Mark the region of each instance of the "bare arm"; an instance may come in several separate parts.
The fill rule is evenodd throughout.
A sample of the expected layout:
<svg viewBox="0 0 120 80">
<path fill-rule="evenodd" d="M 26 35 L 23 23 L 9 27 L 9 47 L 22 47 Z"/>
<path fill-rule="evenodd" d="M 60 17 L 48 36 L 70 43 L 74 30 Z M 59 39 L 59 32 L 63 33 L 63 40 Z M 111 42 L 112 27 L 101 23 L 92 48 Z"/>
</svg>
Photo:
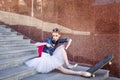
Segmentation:
<svg viewBox="0 0 120 80">
<path fill-rule="evenodd" d="M 48 44 L 45 42 L 38 42 L 34 44 L 36 45 L 34 46 L 40 46 Z"/>
<path fill-rule="evenodd" d="M 68 43 L 65 49 L 67 50 L 70 45 L 72 41 L 72 39 L 69 39 Z"/>
<path fill-rule="evenodd" d="M 38 42 L 34 44 L 36 45 L 34 46 L 39 46 L 46 45 L 48 47 L 52 47 L 49 43 L 45 42 Z"/>
</svg>

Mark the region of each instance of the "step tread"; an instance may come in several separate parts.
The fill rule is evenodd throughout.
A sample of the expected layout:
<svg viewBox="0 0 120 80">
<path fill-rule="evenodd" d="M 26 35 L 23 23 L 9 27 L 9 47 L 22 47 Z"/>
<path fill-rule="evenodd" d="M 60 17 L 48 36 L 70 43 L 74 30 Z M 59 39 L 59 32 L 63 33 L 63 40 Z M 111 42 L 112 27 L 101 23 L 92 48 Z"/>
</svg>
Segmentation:
<svg viewBox="0 0 120 80">
<path fill-rule="evenodd" d="M 5 46 L 5 47 L 9 46 L 7 47 L 12 46 L 25 46 L 23 45 L 27 46 L 31 46 L 29 45 L 34 46 L 36 46 L 32 43 L 28 44 L 6 44 L 0 45 L 1 46 Z"/>
<path fill-rule="evenodd" d="M 10 35 L 12 36 L 6 35 L 0 35 L 0 37 L 23 37 L 23 35 Z"/>
<path fill-rule="evenodd" d="M 16 67 L 21 65 L 27 60 L 37 57 L 37 54 L 35 53 L 30 53 L 32 54 L 29 54 L 25 55 L 27 54 L 20 56 L 19 56 L 12 58 L 0 59 L 0 70 L 4 70 L 8 68 Z"/>
<path fill-rule="evenodd" d="M 20 36 L 15 34 L 13 35 L 14 34 L 10 35 L 12 34 L 7 35 L 3 34 L 0 34 L 0 37 L 11 37 Z"/>
<path fill-rule="evenodd" d="M 0 32 L 0 35 L 11 35 L 12 34 L 17 35 L 17 32 L 13 31 L 15 32 Z"/>
<path fill-rule="evenodd" d="M 12 68 L 3 70 L 0 71 L 0 79 L 8 78 L 9 77 L 13 75 L 15 75 L 21 73 L 21 74 L 25 72 L 32 71 L 31 73 L 32 75 L 32 72 L 36 72 L 34 69 L 30 68 L 25 65 L 23 65 L 21 66 Z M 11 75 L 11 73 L 12 73 L 12 74 Z"/>
<path fill-rule="evenodd" d="M 10 47 L 23 46 L 35 46 L 35 45 L 31 43 L 29 44 L 8 44 L 4 45 L 6 44 L 0 45 L 0 47 Z"/>
<path fill-rule="evenodd" d="M 36 46 L 30 45 L 17 45 L 19 46 L 15 45 L 17 46 L 0 46 L 0 52 L 3 52 L 7 50 L 8 51 L 15 50 L 13 49 L 18 50 L 30 48 L 36 48 Z"/>
<path fill-rule="evenodd" d="M 33 50 L 37 50 L 37 48 L 29 48 L 27 49 L 16 50 L 8 51 L 0 52 L 0 54 L 8 54 L 13 53 L 26 51 Z"/>
<path fill-rule="evenodd" d="M 0 40 L 0 41 L 4 42 L 9 41 L 22 41 L 20 40 Z M 25 40 L 31 40 L 29 39 L 22 39 Z"/>
<path fill-rule="evenodd" d="M 11 32 L 11 29 L 9 28 L 0 28 L 0 32 Z"/>
<path fill-rule="evenodd" d="M 6 27 L 6 25 L 2 24 L 0 24 L 0 27 Z"/>
<path fill-rule="evenodd" d="M 16 57 L 12 58 L 0 59 L 0 65 L 6 63 L 8 63 L 14 61 L 26 60 L 26 59 L 30 58 L 34 57 L 32 58 L 37 57 L 37 54 L 35 53 L 31 54 L 28 54 Z"/>
<path fill-rule="evenodd" d="M 23 37 L 23 35 L 18 35 L 16 36 L 0 36 L 0 40 L 23 40 L 24 35 Z"/>
<path fill-rule="evenodd" d="M 0 30 L 12 30 L 10 28 L 0 27 Z"/>
<path fill-rule="evenodd" d="M 19 40 L 0 40 L 0 42 L 9 42 L 14 41 L 12 42 L 17 41 L 26 41 L 31 39 L 25 39 L 21 40 L 17 39 Z"/>
<path fill-rule="evenodd" d="M 0 34 L 4 34 L 15 33 L 19 33 L 15 31 L 10 31 L 12 32 L 0 32 Z"/>
<path fill-rule="evenodd" d="M 34 76 L 27 77 L 21 80 L 37 80 L 40 79 L 40 80 L 50 80 L 50 79 L 48 79 L 48 78 L 50 78 L 51 76 L 54 76 L 60 73 L 60 72 L 57 71 L 55 70 L 49 73 L 45 73 L 45 74 L 40 73 L 32 76 Z M 48 76 L 46 77 L 46 76 Z M 46 78 L 47 78 L 47 79 Z M 62 80 L 62 79 L 61 80 Z M 65 80 L 65 79 L 64 79 Z"/>
</svg>

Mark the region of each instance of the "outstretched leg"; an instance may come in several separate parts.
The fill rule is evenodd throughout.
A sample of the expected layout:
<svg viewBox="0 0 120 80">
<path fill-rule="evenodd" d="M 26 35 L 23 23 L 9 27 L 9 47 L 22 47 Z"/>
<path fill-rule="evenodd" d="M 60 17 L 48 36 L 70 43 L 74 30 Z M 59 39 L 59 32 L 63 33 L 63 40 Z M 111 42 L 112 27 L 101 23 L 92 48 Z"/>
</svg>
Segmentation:
<svg viewBox="0 0 120 80">
<path fill-rule="evenodd" d="M 77 75 L 88 77 L 92 76 L 91 75 L 89 72 L 79 71 L 75 71 L 67 69 L 62 66 L 58 67 L 56 69 L 66 74 Z"/>
</svg>

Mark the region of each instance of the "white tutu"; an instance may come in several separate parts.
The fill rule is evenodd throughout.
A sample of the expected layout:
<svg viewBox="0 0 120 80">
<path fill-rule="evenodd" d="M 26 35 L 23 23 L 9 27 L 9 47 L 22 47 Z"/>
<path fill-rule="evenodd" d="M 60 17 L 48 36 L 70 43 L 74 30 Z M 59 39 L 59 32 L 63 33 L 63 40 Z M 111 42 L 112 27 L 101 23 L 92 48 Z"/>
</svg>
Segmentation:
<svg viewBox="0 0 120 80">
<path fill-rule="evenodd" d="M 65 50 L 64 49 L 64 45 L 62 45 L 57 48 L 56 49 L 53 53 L 53 54 L 51 57 L 49 54 L 42 52 L 42 56 L 38 58 L 35 58 L 31 60 L 25 62 L 26 65 L 35 69 L 39 72 L 43 73 L 47 73 L 62 65 L 64 64 L 64 62 L 63 55 L 61 54 L 63 54 Z"/>
</svg>

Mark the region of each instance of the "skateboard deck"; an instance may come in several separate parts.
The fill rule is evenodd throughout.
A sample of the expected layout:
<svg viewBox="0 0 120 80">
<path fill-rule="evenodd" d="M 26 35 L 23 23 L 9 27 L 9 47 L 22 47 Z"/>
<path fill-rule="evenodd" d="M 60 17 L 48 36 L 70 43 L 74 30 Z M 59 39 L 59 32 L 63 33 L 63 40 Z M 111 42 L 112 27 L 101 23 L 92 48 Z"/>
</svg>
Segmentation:
<svg viewBox="0 0 120 80">
<path fill-rule="evenodd" d="M 112 61 L 113 55 L 111 54 L 106 55 L 102 60 L 101 60 L 89 69 L 86 71 L 91 73 L 93 77 L 95 77 L 95 73 L 104 66 L 109 63 L 110 65 L 111 63 L 111 59 Z"/>
</svg>

